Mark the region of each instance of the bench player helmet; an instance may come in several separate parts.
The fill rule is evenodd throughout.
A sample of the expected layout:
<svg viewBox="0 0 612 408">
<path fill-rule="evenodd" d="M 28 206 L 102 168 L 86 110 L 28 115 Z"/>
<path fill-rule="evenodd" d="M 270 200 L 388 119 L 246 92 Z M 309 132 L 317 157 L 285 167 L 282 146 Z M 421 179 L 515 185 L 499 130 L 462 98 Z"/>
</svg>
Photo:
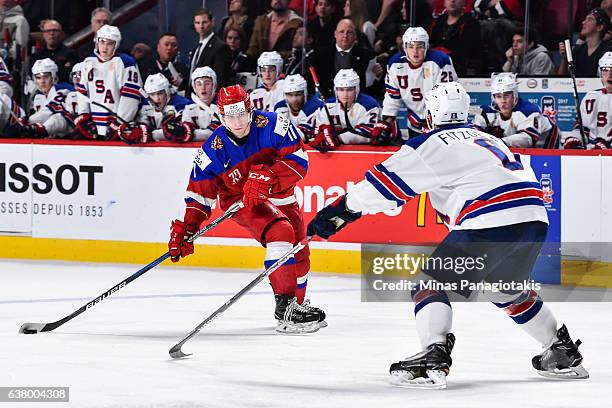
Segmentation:
<svg viewBox="0 0 612 408">
<path fill-rule="evenodd" d="M 144 86 L 144 90 L 149 96 L 148 98 L 150 103 L 158 108 L 162 108 L 168 103 L 170 96 L 170 84 L 167 78 L 161 73 L 156 73 L 158 74 L 149 75 L 146 80 Z M 152 99 L 151 95 L 164 91 L 166 95 L 166 102 L 164 106 L 160 106 Z"/>
<path fill-rule="evenodd" d="M 612 69 L 612 51 L 608 51 L 601 57 L 598 63 L 599 73 L 600 77 L 602 77 L 602 70 L 605 68 Z"/>
<path fill-rule="evenodd" d="M 432 129 L 436 126 L 451 124 L 459 124 L 467 122 L 470 100 L 469 96 L 461 84 L 457 82 L 449 82 L 445 83 L 437 83 L 425 97 L 425 105 L 427 112 L 427 118 L 428 126 Z"/>
<path fill-rule="evenodd" d="M 199 67 L 194 70 L 191 75 L 191 81 L 192 89 L 195 89 L 195 81 L 200 78 L 207 77 L 211 78 L 213 85 L 213 93 L 217 86 L 217 76 L 214 70 L 207 66 Z"/>
<path fill-rule="evenodd" d="M 491 74 L 491 90 L 492 108 L 497 109 L 494 99 L 495 94 L 502 94 L 506 92 L 512 92 L 514 100 L 514 105 L 516 105 L 518 101 L 518 83 L 516 80 L 516 74 L 512 73 L 501 73 L 497 74 Z"/>
<path fill-rule="evenodd" d="M 424 28 L 420 27 L 409 27 L 404 33 L 402 37 L 402 41 L 404 46 L 404 50 L 407 50 L 408 44 L 413 43 L 420 42 L 424 43 L 425 51 L 427 51 L 429 47 L 429 36 L 427 32 Z"/>
<path fill-rule="evenodd" d="M 360 79 L 357 73 L 352 69 L 340 69 L 334 78 L 334 90 L 336 91 L 337 88 L 349 88 L 354 87 L 358 96 L 360 89 Z"/>
<path fill-rule="evenodd" d="M 307 95 L 307 84 L 305 79 L 299 74 L 290 75 L 284 78 L 283 91 L 284 94 L 296 92 L 303 92 L 305 98 Z"/>
<path fill-rule="evenodd" d="M 34 77 L 39 74 L 45 73 L 49 73 L 53 76 L 54 82 L 57 82 L 57 77 L 58 67 L 56 63 L 52 59 L 48 58 L 44 58 L 36 61 L 35 62 L 32 67 L 32 74 Z"/>
<path fill-rule="evenodd" d="M 283 60 L 279 53 L 275 51 L 268 52 L 263 52 L 259 57 L 257 61 L 258 69 L 259 74 L 261 69 L 266 66 L 274 66 L 276 69 L 276 79 L 278 80 L 282 72 L 283 64 Z"/>
<path fill-rule="evenodd" d="M 97 54 L 97 44 L 100 39 L 104 39 L 116 42 L 115 45 L 114 51 L 117 52 L 120 43 L 122 38 L 121 33 L 118 27 L 110 25 L 104 25 L 97 31 L 94 40 L 96 51 Z"/>
</svg>

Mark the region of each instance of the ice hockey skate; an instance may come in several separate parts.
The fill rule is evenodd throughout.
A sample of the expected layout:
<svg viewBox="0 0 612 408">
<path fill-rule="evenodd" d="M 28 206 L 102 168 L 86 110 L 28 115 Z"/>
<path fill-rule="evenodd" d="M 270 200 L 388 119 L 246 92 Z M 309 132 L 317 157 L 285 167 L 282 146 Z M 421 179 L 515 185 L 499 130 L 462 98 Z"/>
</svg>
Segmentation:
<svg viewBox="0 0 612 408">
<path fill-rule="evenodd" d="M 426 389 L 441 389 L 446 388 L 446 377 L 452 364 L 452 360 L 450 356 L 455 341 L 455 337 L 452 333 L 448 333 L 446 339 L 446 343 L 435 343 L 428 346 L 426 350 L 391 365 L 390 370 L 391 377 L 390 380 L 391 384 L 401 387 L 407 388 Z"/>
<path fill-rule="evenodd" d="M 302 304 L 302 306 L 311 311 L 318 314 L 318 319 L 320 329 L 321 328 L 329 326 L 325 320 L 326 316 L 325 312 L 321 309 L 310 305 L 310 301 L 309 299 L 305 299 Z"/>
<path fill-rule="evenodd" d="M 277 332 L 287 334 L 293 334 L 312 333 L 318 331 L 320 327 L 319 320 L 320 314 L 314 310 L 316 307 L 300 305 L 295 298 L 288 295 L 275 295 L 276 302 L 275 317 L 278 321 L 276 329 Z"/>
<path fill-rule="evenodd" d="M 533 357 L 532 362 L 533 366 L 537 371 L 541 375 L 548 378 L 563 379 L 584 379 L 589 378 L 589 374 L 581 365 L 583 358 L 578 348 L 582 342 L 579 340 L 573 342 L 565 325 L 558 329 L 556 336 L 557 340 L 552 343 L 543 353 Z"/>
</svg>

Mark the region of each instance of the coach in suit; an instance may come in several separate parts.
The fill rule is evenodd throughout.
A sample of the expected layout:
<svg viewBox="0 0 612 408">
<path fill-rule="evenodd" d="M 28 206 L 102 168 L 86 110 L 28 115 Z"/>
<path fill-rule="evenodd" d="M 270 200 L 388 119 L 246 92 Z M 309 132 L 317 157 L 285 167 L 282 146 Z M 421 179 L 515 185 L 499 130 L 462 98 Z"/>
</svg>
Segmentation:
<svg viewBox="0 0 612 408">
<path fill-rule="evenodd" d="M 315 69 L 320 82 L 320 91 L 326 99 L 334 96 L 333 80 L 337 72 L 341 69 L 353 68 L 360 77 L 360 88 L 362 92 L 368 93 L 368 88 L 373 86 L 375 81 L 382 79 L 383 69 L 380 64 L 376 62 L 374 52 L 368 49 L 361 47 L 357 44 L 357 32 L 354 25 L 351 20 L 347 18 L 343 18 L 338 23 L 334 33 L 335 41 L 334 45 L 316 48 L 312 54 L 311 60 L 311 64 Z M 309 88 L 313 88 L 313 81 L 307 70 L 307 79 L 309 84 Z"/>
<path fill-rule="evenodd" d="M 199 36 L 199 43 L 190 54 L 190 75 L 197 67 L 209 66 L 216 72 L 218 87 L 222 87 L 229 84 L 229 75 L 231 71 L 231 52 L 227 44 L 215 35 L 214 30 L 214 19 L 211 11 L 205 8 L 196 10 L 194 14 L 194 27 Z M 189 94 L 191 93 L 191 81 L 189 80 L 188 84 Z"/>
</svg>

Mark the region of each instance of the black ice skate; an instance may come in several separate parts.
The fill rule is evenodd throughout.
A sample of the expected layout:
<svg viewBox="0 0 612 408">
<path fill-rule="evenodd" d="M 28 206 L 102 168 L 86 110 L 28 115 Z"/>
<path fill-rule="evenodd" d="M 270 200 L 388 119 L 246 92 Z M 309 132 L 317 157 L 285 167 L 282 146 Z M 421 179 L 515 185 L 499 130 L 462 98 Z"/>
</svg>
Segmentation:
<svg viewBox="0 0 612 408">
<path fill-rule="evenodd" d="M 582 341 L 578 340 L 574 343 L 570 337 L 567 329 L 564 324 L 556 333 L 557 340 L 553 342 L 551 346 L 542 353 L 533 357 L 532 362 L 533 366 L 541 376 L 550 378 L 563 379 L 584 379 L 589 378 L 589 374 L 581 365 L 583 358 L 578 348 Z"/>
<path fill-rule="evenodd" d="M 315 312 L 312 307 L 306 307 L 297 303 L 296 298 L 289 295 L 275 295 L 276 302 L 275 317 L 278 321 L 276 331 L 282 333 L 295 334 L 316 332 L 320 328 L 319 321 L 319 313 Z"/>
<path fill-rule="evenodd" d="M 402 387 L 410 388 L 429 389 L 439 389 L 446 388 L 446 377 L 452 364 L 452 360 L 450 355 L 455 342 L 455 337 L 452 333 L 448 333 L 446 337 L 446 343 L 436 343 L 432 344 L 425 350 L 397 363 L 392 364 L 390 368 L 391 380 L 391 384 Z"/>
<path fill-rule="evenodd" d="M 325 312 L 321 309 L 310 305 L 310 300 L 306 298 L 302 304 L 302 306 L 309 310 L 318 314 L 318 320 L 320 328 L 327 327 L 328 325 L 326 321 L 325 320 L 326 316 Z"/>
</svg>

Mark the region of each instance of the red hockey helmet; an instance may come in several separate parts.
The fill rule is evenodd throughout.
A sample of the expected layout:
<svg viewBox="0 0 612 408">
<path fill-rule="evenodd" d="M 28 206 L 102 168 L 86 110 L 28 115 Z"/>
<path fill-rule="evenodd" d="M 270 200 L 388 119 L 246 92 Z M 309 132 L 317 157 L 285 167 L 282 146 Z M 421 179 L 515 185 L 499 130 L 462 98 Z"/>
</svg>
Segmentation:
<svg viewBox="0 0 612 408">
<path fill-rule="evenodd" d="M 243 113 L 251 113 L 251 104 L 249 96 L 243 87 L 239 85 L 231 85 L 233 86 L 224 87 L 219 90 L 217 102 L 218 108 L 221 115 L 237 115 Z"/>
</svg>

